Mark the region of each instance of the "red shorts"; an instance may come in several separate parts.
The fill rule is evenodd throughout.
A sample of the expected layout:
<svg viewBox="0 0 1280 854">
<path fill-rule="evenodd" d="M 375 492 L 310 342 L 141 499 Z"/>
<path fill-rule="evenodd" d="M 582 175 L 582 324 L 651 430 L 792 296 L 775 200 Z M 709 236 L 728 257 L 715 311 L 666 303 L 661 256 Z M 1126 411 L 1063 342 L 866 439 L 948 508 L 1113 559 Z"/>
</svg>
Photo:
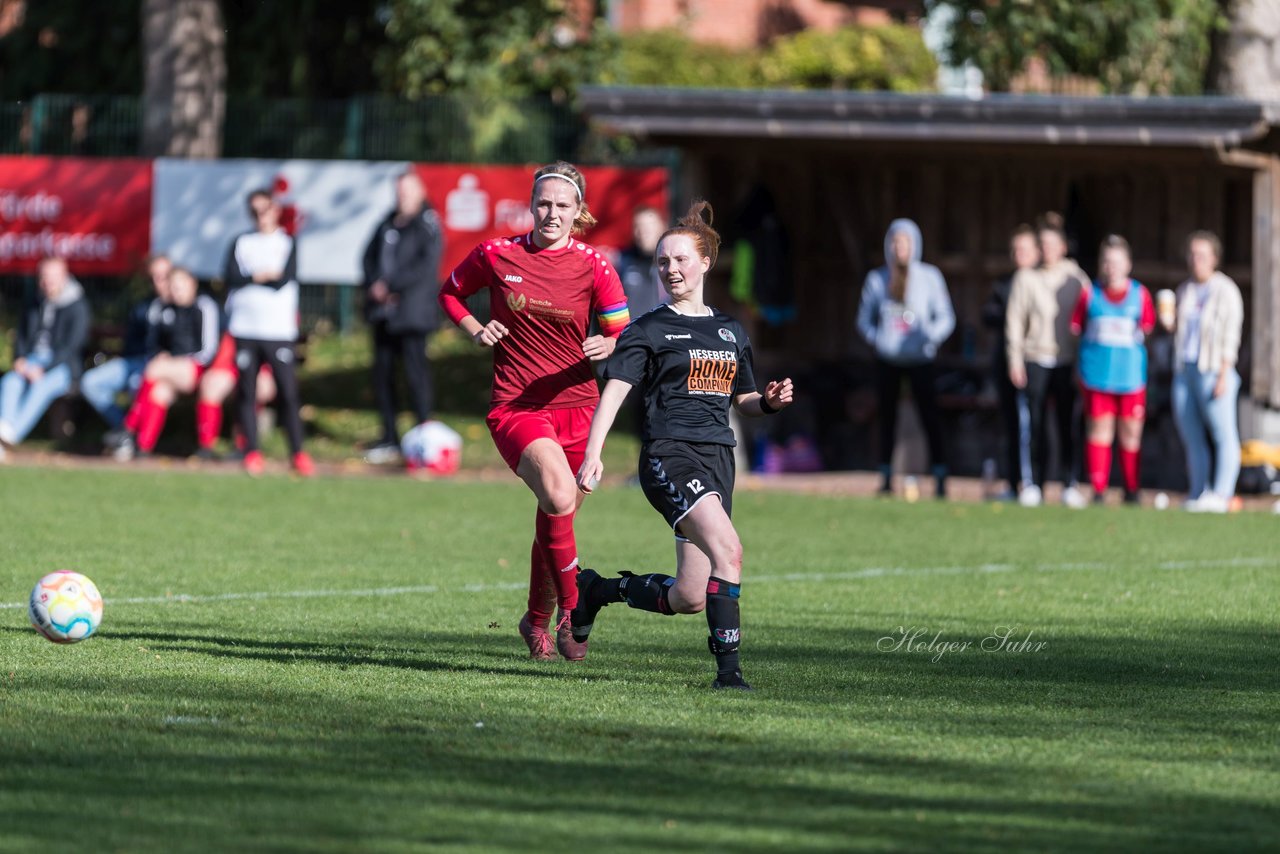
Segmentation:
<svg viewBox="0 0 1280 854">
<path fill-rule="evenodd" d="M 530 409 L 503 404 L 492 408 L 485 420 L 500 455 L 513 472 L 517 469 L 523 451 L 534 441 L 541 438 L 551 439 L 563 448 L 571 469 L 576 473 L 582 462 L 591 422 L 595 409 L 594 403 L 583 406 L 557 409 Z"/>
<path fill-rule="evenodd" d="M 232 338 L 229 334 L 223 333 L 218 350 L 208 369 L 213 370 L 220 370 L 236 374 L 235 359 L 235 346 Z"/>
<path fill-rule="evenodd" d="M 1144 419 L 1146 407 L 1146 388 L 1128 393 L 1110 393 L 1084 388 L 1083 392 L 1086 417 L 1091 420 L 1106 417 L 1118 417 L 1122 419 Z"/>
</svg>

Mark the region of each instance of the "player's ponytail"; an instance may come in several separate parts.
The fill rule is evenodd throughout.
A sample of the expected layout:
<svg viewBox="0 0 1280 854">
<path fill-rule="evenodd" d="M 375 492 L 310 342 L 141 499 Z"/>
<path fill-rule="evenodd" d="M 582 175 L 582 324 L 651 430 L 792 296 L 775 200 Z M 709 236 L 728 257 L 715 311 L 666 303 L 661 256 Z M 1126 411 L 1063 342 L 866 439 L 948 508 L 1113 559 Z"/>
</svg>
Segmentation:
<svg viewBox="0 0 1280 854">
<path fill-rule="evenodd" d="M 579 211 L 575 217 L 571 230 L 573 234 L 580 235 L 598 223 L 589 210 L 585 200 L 586 183 L 585 178 L 576 167 L 566 161 L 557 161 L 536 170 L 533 185 L 535 191 L 539 182 L 545 178 L 552 177 L 567 181 L 574 186 L 579 204 Z"/>
<path fill-rule="evenodd" d="M 701 256 L 709 259 L 712 267 L 716 261 L 721 241 L 719 233 L 712 227 L 713 211 L 711 204 L 704 199 L 695 199 L 684 216 L 679 218 L 676 225 L 663 234 L 663 238 L 672 235 L 683 234 L 693 239 Z"/>
</svg>

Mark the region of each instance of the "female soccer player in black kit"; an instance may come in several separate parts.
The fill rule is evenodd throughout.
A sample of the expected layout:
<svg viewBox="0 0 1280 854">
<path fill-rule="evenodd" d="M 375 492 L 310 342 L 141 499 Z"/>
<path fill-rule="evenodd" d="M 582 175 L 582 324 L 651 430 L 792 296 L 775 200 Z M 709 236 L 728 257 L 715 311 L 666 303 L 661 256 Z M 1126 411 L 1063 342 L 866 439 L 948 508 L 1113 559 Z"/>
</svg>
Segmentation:
<svg viewBox="0 0 1280 854">
<path fill-rule="evenodd" d="M 711 687 L 749 690 L 739 664 L 740 625 L 739 604 L 742 546 L 730 518 L 735 475 L 733 449 L 735 442 L 729 423 L 730 405 L 747 417 L 772 414 L 793 402 L 792 380 L 767 383 L 763 393 L 756 391 L 750 344 L 741 324 L 703 302 L 704 278 L 716 259 L 721 237 L 710 226 L 712 210 L 706 201 L 696 201 L 679 223 L 663 235 L 656 252 L 659 275 L 672 300 L 635 320 L 623 333 L 605 370 L 607 382 L 591 424 L 584 460 L 577 477 L 579 488 L 590 493 L 604 471 L 600 456 L 607 433 L 632 386 L 641 386 L 646 407 L 639 475 L 644 494 L 675 531 L 677 554 L 676 578 L 657 573 L 604 578 L 585 568 L 578 575 L 579 601 L 570 618 L 576 641 L 585 643 L 600 607 L 625 601 L 630 607 L 665 614 L 706 612 L 710 632 L 709 647 L 717 662 L 717 676 Z"/>
</svg>

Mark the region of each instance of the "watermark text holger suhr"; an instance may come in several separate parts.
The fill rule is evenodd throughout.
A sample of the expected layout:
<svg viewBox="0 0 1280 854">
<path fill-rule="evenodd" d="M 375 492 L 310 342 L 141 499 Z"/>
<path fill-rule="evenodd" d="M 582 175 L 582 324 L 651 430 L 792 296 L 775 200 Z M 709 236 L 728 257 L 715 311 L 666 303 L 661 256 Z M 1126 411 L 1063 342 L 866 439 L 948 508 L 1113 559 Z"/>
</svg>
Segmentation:
<svg viewBox="0 0 1280 854">
<path fill-rule="evenodd" d="M 877 640 L 876 647 L 880 652 L 902 652 L 928 654 L 932 662 L 938 662 L 947 654 L 963 653 L 973 650 L 989 653 L 1032 653 L 1044 651 L 1048 645 L 1047 641 L 1033 640 L 1034 630 L 1019 631 L 1019 626 L 997 626 L 993 633 L 979 640 L 953 640 L 945 638 L 941 630 L 931 633 L 928 627 L 899 626 L 895 632 Z"/>
</svg>

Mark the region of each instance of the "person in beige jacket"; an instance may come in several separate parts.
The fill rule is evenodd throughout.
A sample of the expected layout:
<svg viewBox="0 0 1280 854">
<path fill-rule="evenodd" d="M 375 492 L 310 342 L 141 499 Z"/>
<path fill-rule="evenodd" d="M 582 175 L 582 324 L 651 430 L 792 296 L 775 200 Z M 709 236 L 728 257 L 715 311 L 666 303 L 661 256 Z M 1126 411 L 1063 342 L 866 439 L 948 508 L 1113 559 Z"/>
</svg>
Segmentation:
<svg viewBox="0 0 1280 854">
<path fill-rule="evenodd" d="M 1236 368 L 1243 327 L 1243 301 L 1237 283 L 1218 270 L 1222 245 L 1214 233 L 1199 230 L 1188 238 L 1188 265 L 1192 276 L 1178 288 L 1175 324 L 1166 316 L 1160 322 L 1175 331 L 1175 371 L 1172 400 L 1176 422 L 1186 451 L 1189 480 L 1188 511 L 1226 513 L 1239 476 L 1241 452 L 1237 418 L 1237 404 L 1241 381 Z M 1208 482 L 1211 460 L 1214 467 L 1212 485 Z M 1212 456 L 1207 437 L 1213 440 Z"/>
<path fill-rule="evenodd" d="M 1083 507 L 1088 502 L 1077 486 L 1080 463 L 1080 434 L 1075 371 L 1077 342 L 1070 329 L 1071 315 L 1088 278 L 1074 261 L 1067 257 L 1067 243 L 1061 217 L 1047 213 L 1036 225 L 1042 260 L 1040 267 L 1019 272 L 1013 280 L 1006 318 L 1006 343 L 1010 381 L 1025 393 L 1030 414 L 1031 442 L 1031 483 L 1022 490 L 1018 500 L 1027 507 L 1041 504 L 1049 456 L 1048 411 L 1051 404 L 1055 409 L 1058 437 L 1058 473 L 1064 485 L 1063 500 L 1068 506 Z"/>
</svg>

